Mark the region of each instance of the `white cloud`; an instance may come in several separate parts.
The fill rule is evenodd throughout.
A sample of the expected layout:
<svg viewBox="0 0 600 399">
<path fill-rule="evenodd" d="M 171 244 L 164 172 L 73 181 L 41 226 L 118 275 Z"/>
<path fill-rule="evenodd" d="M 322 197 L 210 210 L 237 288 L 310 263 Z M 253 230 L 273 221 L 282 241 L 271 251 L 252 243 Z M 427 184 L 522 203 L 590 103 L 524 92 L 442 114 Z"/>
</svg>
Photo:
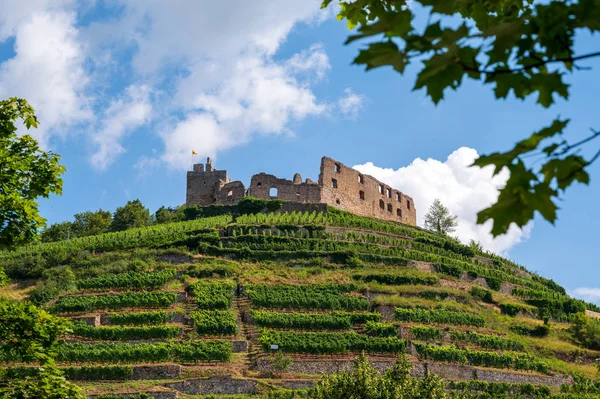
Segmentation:
<svg viewBox="0 0 600 399">
<path fill-rule="evenodd" d="M 311 47 L 293 55 L 286 63 L 288 70 L 292 73 L 302 73 L 300 72 L 314 73 L 318 79 L 322 79 L 331 68 L 328 57 L 322 45 L 317 43 L 312 45 Z"/>
<path fill-rule="evenodd" d="M 600 302 L 600 288 L 595 288 L 581 287 L 574 290 L 571 295 L 582 299 L 589 302 Z"/>
<path fill-rule="evenodd" d="M 125 89 L 123 96 L 117 99 L 112 101 L 104 113 L 100 129 L 93 135 L 92 140 L 95 147 L 94 152 L 90 160 L 91 164 L 97 169 L 102 170 L 106 169 L 125 150 L 120 143 L 126 134 L 134 130 L 149 121 L 152 109 L 150 102 L 150 90 L 148 86 L 136 86 L 132 85 Z"/>
<path fill-rule="evenodd" d="M 377 167 L 371 162 L 353 167 L 364 173 L 369 174 L 414 198 L 417 211 L 417 223 L 422 226 L 424 216 L 435 198 L 439 198 L 451 212 L 459 217 L 459 224 L 455 233 L 464 243 L 472 239 L 479 241 L 488 250 L 498 253 L 505 254 L 514 246 L 528 239 L 532 226 L 528 225 L 522 230 L 513 225 L 505 235 L 495 238 L 489 233 L 491 229 L 491 220 L 482 225 L 476 225 L 476 216 L 478 212 L 492 204 L 497 198 L 499 188 L 503 187 L 508 177 L 508 172 L 504 170 L 492 178 L 492 170 L 488 167 L 482 169 L 477 167 L 469 167 L 478 156 L 476 150 L 465 147 L 461 147 L 448 156 L 447 160 L 443 162 L 431 158 L 426 160 L 417 158 L 409 166 L 396 169 Z"/>
<path fill-rule="evenodd" d="M 344 96 L 339 99 L 337 103 L 337 106 L 341 114 L 345 117 L 354 120 L 356 120 L 358 116 L 358 113 L 364 109 L 365 103 L 367 98 L 363 95 L 355 93 L 349 88 L 344 89 Z"/>
<path fill-rule="evenodd" d="M 88 78 L 84 72 L 85 50 L 79 39 L 79 31 L 75 28 L 76 14 L 65 7 L 65 2 L 50 2 L 36 1 L 26 7 L 21 2 L 17 3 L 8 1 L 0 5 L 0 41 L 15 36 L 15 56 L 0 64 L 0 98 L 14 96 L 26 98 L 34 108 L 41 123 L 39 128 L 29 131 L 46 148 L 51 135 L 65 136 L 65 132 L 70 125 L 89 120 L 93 117 L 88 99 L 84 93 Z"/>
</svg>

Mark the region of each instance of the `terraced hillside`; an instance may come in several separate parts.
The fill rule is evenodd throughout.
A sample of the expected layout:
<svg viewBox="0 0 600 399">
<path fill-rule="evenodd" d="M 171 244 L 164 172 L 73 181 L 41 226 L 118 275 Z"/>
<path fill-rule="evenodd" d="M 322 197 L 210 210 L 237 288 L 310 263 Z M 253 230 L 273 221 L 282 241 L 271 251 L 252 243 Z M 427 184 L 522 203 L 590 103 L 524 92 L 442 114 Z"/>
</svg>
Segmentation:
<svg viewBox="0 0 600 399">
<path fill-rule="evenodd" d="M 507 260 L 488 253 L 475 253 L 471 248 L 419 228 L 366 218 L 330 209 L 325 213 L 307 212 L 224 215 L 21 248 L 0 254 L 0 264 L 16 283 L 3 292 L 15 295 L 26 293 L 31 300 L 55 314 L 73 319 L 72 333 L 59 345 L 57 360 L 69 378 L 81 385 L 90 396 L 144 393 L 156 398 L 246 395 L 253 397 L 290 398 L 311 386 L 320 375 L 347 369 L 362 351 L 379 370 L 392 365 L 399 353 L 413 363 L 412 375 L 437 374 L 448 380 L 448 389 L 472 393 L 472 397 L 538 397 L 591 398 L 600 396 L 600 382 L 594 383 L 600 351 L 578 345 L 574 327 L 586 311 L 593 321 L 600 308 L 568 297 L 562 287 Z M 0 359 L 9 374 L 17 376 L 30 372 L 29 366 L 16 358 Z"/>
</svg>

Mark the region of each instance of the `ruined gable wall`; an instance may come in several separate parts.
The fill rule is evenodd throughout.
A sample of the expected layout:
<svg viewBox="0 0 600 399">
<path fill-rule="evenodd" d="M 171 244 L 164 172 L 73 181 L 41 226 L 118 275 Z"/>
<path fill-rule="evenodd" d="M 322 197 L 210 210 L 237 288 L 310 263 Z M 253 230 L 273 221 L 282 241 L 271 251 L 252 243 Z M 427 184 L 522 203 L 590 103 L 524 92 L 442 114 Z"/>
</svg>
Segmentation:
<svg viewBox="0 0 600 399">
<path fill-rule="evenodd" d="M 321 202 L 355 214 L 416 225 L 416 211 L 413 199 L 399 191 L 379 181 L 371 176 L 362 174 L 358 171 L 328 157 L 322 157 L 319 179 L 319 186 L 321 186 Z"/>
<path fill-rule="evenodd" d="M 289 180 L 275 177 L 277 176 L 261 173 L 256 175 L 252 176 L 251 182 L 248 193 L 250 195 L 257 198 L 268 199 L 275 198 L 287 201 L 310 203 L 320 203 L 320 186 L 316 183 L 306 182 L 302 183 L 301 178 L 295 179 L 296 182 Z M 270 192 L 271 188 L 277 188 L 277 196 L 271 197 Z"/>
<path fill-rule="evenodd" d="M 231 182 L 224 184 L 220 189 L 217 196 L 217 204 L 233 204 L 239 202 L 245 195 L 245 188 L 244 184 L 240 181 L 231 181 Z"/>
</svg>

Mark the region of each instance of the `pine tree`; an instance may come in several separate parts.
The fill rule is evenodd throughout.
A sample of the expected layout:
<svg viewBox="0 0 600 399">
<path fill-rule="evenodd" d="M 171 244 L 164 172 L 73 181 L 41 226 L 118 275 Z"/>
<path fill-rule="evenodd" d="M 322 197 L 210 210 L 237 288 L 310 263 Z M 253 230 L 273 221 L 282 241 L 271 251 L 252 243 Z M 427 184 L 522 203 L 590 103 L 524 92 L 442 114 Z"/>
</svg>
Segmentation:
<svg viewBox="0 0 600 399">
<path fill-rule="evenodd" d="M 428 212 L 425 216 L 425 228 L 444 234 L 448 234 L 454 232 L 458 224 L 458 217 L 451 214 L 449 210 L 443 205 L 439 199 L 435 199 Z"/>
</svg>

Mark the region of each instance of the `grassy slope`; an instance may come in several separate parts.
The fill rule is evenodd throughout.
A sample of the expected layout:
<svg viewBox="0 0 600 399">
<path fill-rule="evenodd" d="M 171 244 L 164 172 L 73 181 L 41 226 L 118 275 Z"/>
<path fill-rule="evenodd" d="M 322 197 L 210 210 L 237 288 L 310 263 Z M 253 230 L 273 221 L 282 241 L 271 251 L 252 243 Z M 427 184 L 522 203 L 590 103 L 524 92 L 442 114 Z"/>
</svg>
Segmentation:
<svg viewBox="0 0 600 399">
<path fill-rule="evenodd" d="M 42 277 L 42 270 L 54 269 L 43 276 L 60 275 L 68 266 L 73 273 L 73 283 L 52 293 L 56 296 L 109 292 L 100 290 L 81 290 L 76 287 L 78 279 L 115 274 L 136 270 L 144 272 L 176 267 L 181 273 L 159 291 L 181 292 L 194 282 L 223 277 L 233 278 L 238 285 L 257 284 L 354 284 L 354 295 L 369 294 L 373 305 L 382 304 L 404 307 L 420 307 L 478 314 L 485 319 L 485 326 L 480 328 L 440 325 L 439 327 L 499 335 L 522 344 L 525 352 L 537 357 L 550 367 L 551 372 L 569 374 L 574 372 L 593 378 L 597 374 L 592 360 L 600 357 L 600 353 L 583 349 L 574 344 L 566 333 L 567 323 L 552 322 L 550 334 L 542 339 L 517 335 L 509 327 L 517 323 L 532 325 L 543 323 L 535 317 L 535 309 L 521 298 L 510 295 L 510 287 L 522 287 L 551 293 L 557 289 L 553 284 L 538 278 L 532 279 L 532 274 L 520 266 L 491 254 L 480 253 L 473 257 L 459 253 L 461 249 L 443 247 L 444 239 L 418 228 L 356 217 L 336 211 L 331 213 L 327 221 L 317 215 L 241 216 L 235 223 L 228 216 L 136 230 L 25 248 L 15 253 L 0 253 L 0 263 L 12 277 L 39 278 L 38 290 L 51 286 L 50 279 Z M 242 322 L 239 334 L 219 337 L 226 340 L 251 340 L 251 354 L 235 353 L 230 362 L 196 365 L 184 361 L 184 378 L 203 377 L 222 373 L 243 376 L 259 376 L 251 367 L 253 360 L 262 357 L 256 326 Z M 396 285 L 358 280 L 353 275 L 376 274 L 418 274 L 417 268 L 423 274 L 436 275 L 438 281 L 431 285 Z M 159 385 L 162 381 L 126 381 L 122 382 L 86 382 L 81 384 L 90 392 L 138 391 Z M 503 284 L 502 292 L 492 291 L 494 304 L 485 303 L 470 294 L 471 286 L 480 284 L 487 285 L 482 278 L 474 280 L 474 272 L 489 277 L 505 277 L 512 285 Z M 33 288 L 29 279 L 1 289 L 0 294 L 22 300 Z M 471 277 L 464 271 L 459 277 L 436 273 L 430 265 L 442 262 L 472 273 Z M 210 340 L 218 337 L 198 335 L 193 326 L 179 323 L 184 332 L 177 340 Z M 521 305 L 524 310 L 521 316 L 512 317 L 501 314 L 498 306 L 501 302 Z M 189 315 L 196 309 L 194 298 L 190 296 L 187 301 L 171 305 L 168 310 L 176 309 Z M 236 317 L 249 305 L 243 295 L 235 298 L 231 310 Z M 112 311 L 94 310 L 90 314 L 136 312 L 140 309 L 126 308 Z M 476 344 L 456 343 L 461 347 L 473 350 L 482 349 Z M 398 326 L 408 327 L 420 323 L 394 323 Z M 357 325 L 353 329 L 363 334 L 363 326 Z M 128 291 L 117 287 L 110 292 Z M 185 264 L 169 263 L 185 259 Z M 278 226 L 269 230 L 262 232 L 268 226 Z M 294 354 L 295 359 L 303 358 L 301 354 Z M 351 353 L 337 356 L 352 357 Z M 316 311 L 303 309 L 295 312 Z"/>
</svg>

